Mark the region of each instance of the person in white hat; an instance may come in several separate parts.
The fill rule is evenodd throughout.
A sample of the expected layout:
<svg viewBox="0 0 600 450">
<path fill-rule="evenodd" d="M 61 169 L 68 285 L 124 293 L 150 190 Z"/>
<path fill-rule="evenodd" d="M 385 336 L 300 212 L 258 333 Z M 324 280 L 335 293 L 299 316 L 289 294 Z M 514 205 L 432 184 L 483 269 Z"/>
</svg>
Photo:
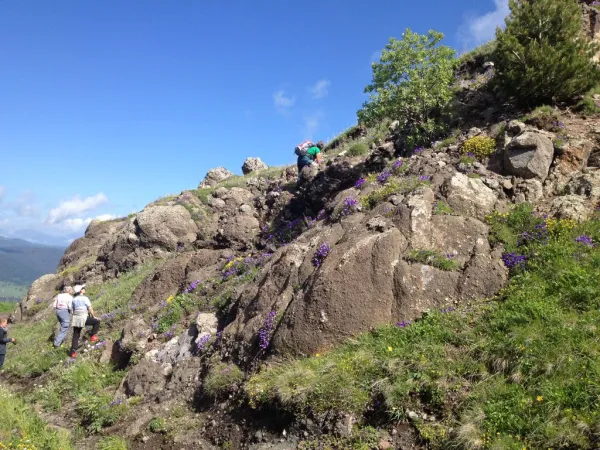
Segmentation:
<svg viewBox="0 0 600 450">
<path fill-rule="evenodd" d="M 72 323 L 73 331 L 72 343 L 70 355 L 73 359 L 77 356 L 77 352 L 81 330 L 87 326 L 92 326 L 90 342 L 97 342 L 98 340 L 97 334 L 100 326 L 100 320 L 95 318 L 93 308 L 89 299 L 85 294 L 85 285 L 75 285 L 74 290 L 75 296 L 72 303 L 73 313 Z"/>
<path fill-rule="evenodd" d="M 60 329 L 56 336 L 54 343 L 54 347 L 57 348 L 61 346 L 68 332 L 70 319 L 70 314 L 72 310 L 73 292 L 73 288 L 70 286 L 66 286 L 62 293 L 58 294 L 54 299 L 53 306 L 55 309 L 57 319 L 60 325 Z"/>
</svg>

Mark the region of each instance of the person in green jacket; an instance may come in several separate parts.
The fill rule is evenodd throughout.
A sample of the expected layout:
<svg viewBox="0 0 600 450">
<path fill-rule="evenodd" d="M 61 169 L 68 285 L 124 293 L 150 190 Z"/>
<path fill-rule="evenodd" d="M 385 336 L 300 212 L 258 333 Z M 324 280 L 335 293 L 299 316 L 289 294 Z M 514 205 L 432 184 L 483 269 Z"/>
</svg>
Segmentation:
<svg viewBox="0 0 600 450">
<path fill-rule="evenodd" d="M 298 183 L 300 179 L 303 168 L 312 165 L 317 165 L 321 163 L 322 151 L 324 144 L 322 141 L 309 148 L 306 155 L 298 156 L 297 164 L 298 170 Z"/>
</svg>

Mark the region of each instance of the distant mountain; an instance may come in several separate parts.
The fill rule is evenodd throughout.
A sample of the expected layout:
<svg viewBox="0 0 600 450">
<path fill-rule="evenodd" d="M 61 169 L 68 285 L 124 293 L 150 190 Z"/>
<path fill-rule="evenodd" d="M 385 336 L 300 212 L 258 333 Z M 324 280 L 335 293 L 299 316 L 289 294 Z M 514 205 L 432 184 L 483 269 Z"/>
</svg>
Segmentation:
<svg viewBox="0 0 600 450">
<path fill-rule="evenodd" d="M 20 239 L 0 237 L 0 281 L 10 282 L 17 285 L 28 285 L 43 274 L 55 272 L 59 261 L 64 252 L 66 245 L 61 247 L 57 246 L 48 246 L 37 244 Z"/>
<path fill-rule="evenodd" d="M 42 245 L 66 248 L 72 241 L 78 237 L 81 237 L 81 233 L 78 235 L 67 236 L 63 235 L 59 236 L 48 234 L 32 229 L 21 229 L 4 233 L 4 236 L 9 238 L 22 239 L 33 243 Z"/>
</svg>

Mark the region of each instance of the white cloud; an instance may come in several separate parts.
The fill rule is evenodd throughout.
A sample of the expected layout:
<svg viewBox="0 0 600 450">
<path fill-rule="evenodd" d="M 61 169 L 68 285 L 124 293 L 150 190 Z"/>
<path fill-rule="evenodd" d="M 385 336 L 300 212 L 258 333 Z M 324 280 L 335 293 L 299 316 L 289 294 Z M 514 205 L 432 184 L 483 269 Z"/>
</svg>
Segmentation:
<svg viewBox="0 0 600 450">
<path fill-rule="evenodd" d="M 105 214 L 92 218 L 91 217 L 85 218 L 78 217 L 72 218 L 68 218 L 61 221 L 56 225 L 61 229 L 70 232 L 76 232 L 83 231 L 89 224 L 93 220 L 98 220 L 102 221 L 109 220 L 116 218 L 116 216 L 109 214 Z"/>
<path fill-rule="evenodd" d="M 324 117 L 324 115 L 321 111 L 317 111 L 313 113 L 304 117 L 304 135 L 305 139 L 313 139 L 315 132 L 319 129 L 321 121 Z"/>
<path fill-rule="evenodd" d="M 469 16 L 462 25 L 458 33 L 462 42 L 463 50 L 467 50 L 486 42 L 494 38 L 496 27 L 504 25 L 504 19 L 510 12 L 508 4 L 508 0 L 494 0 L 495 8 L 493 11 L 477 16 Z"/>
<path fill-rule="evenodd" d="M 84 213 L 95 209 L 109 202 L 108 199 L 103 193 L 99 193 L 93 196 L 84 198 L 83 199 L 77 195 L 70 200 L 61 201 L 58 207 L 51 210 L 48 215 L 46 222 L 50 224 L 55 224 L 64 222 L 68 219 L 85 220 L 77 217 Z"/>
<path fill-rule="evenodd" d="M 277 90 L 273 95 L 274 104 L 277 111 L 284 114 L 288 112 L 294 105 L 296 100 L 294 96 L 286 96 L 285 90 Z"/>
<path fill-rule="evenodd" d="M 309 91 L 311 94 L 313 99 L 320 99 L 326 97 L 328 94 L 329 87 L 331 86 L 331 81 L 324 79 L 317 81 L 315 85 L 310 87 Z"/>
<path fill-rule="evenodd" d="M 382 50 L 377 50 L 371 54 L 371 60 L 370 58 L 371 63 L 380 62 L 380 61 L 382 54 Z"/>
<path fill-rule="evenodd" d="M 2 203 L 6 189 L 5 188 L 3 185 L 0 185 L 0 203 Z"/>
<path fill-rule="evenodd" d="M 39 211 L 35 203 L 35 195 L 30 191 L 26 191 L 20 195 L 16 201 L 11 204 L 12 208 L 16 214 L 20 217 L 28 217 L 30 218 L 39 216 Z"/>
</svg>

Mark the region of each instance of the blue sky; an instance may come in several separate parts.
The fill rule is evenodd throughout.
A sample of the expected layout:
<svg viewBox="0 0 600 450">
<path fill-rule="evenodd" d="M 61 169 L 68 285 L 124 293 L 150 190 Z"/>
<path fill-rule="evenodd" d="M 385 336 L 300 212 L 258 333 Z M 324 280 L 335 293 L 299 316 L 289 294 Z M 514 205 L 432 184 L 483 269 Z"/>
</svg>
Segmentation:
<svg viewBox="0 0 600 450">
<path fill-rule="evenodd" d="M 422 34 L 431 28 L 445 33 L 445 43 L 462 52 L 490 39 L 508 11 L 507 0 L 470 0 L 409 2 L 400 0 L 340 0 L 171 1 L 161 0 L 62 0 L 58 1 L 0 0 L 0 235 L 30 237 L 31 230 L 56 236 L 65 241 L 81 235 L 91 218 L 119 216 L 139 210 L 158 197 L 196 187 L 209 168 L 222 165 L 238 174 L 246 156 L 259 156 L 269 165 L 294 163 L 293 146 L 305 138 L 327 140 L 356 122 L 356 113 L 365 98 L 362 90 L 371 80 L 371 63 L 390 37 L 400 37 L 406 26 Z"/>
</svg>

